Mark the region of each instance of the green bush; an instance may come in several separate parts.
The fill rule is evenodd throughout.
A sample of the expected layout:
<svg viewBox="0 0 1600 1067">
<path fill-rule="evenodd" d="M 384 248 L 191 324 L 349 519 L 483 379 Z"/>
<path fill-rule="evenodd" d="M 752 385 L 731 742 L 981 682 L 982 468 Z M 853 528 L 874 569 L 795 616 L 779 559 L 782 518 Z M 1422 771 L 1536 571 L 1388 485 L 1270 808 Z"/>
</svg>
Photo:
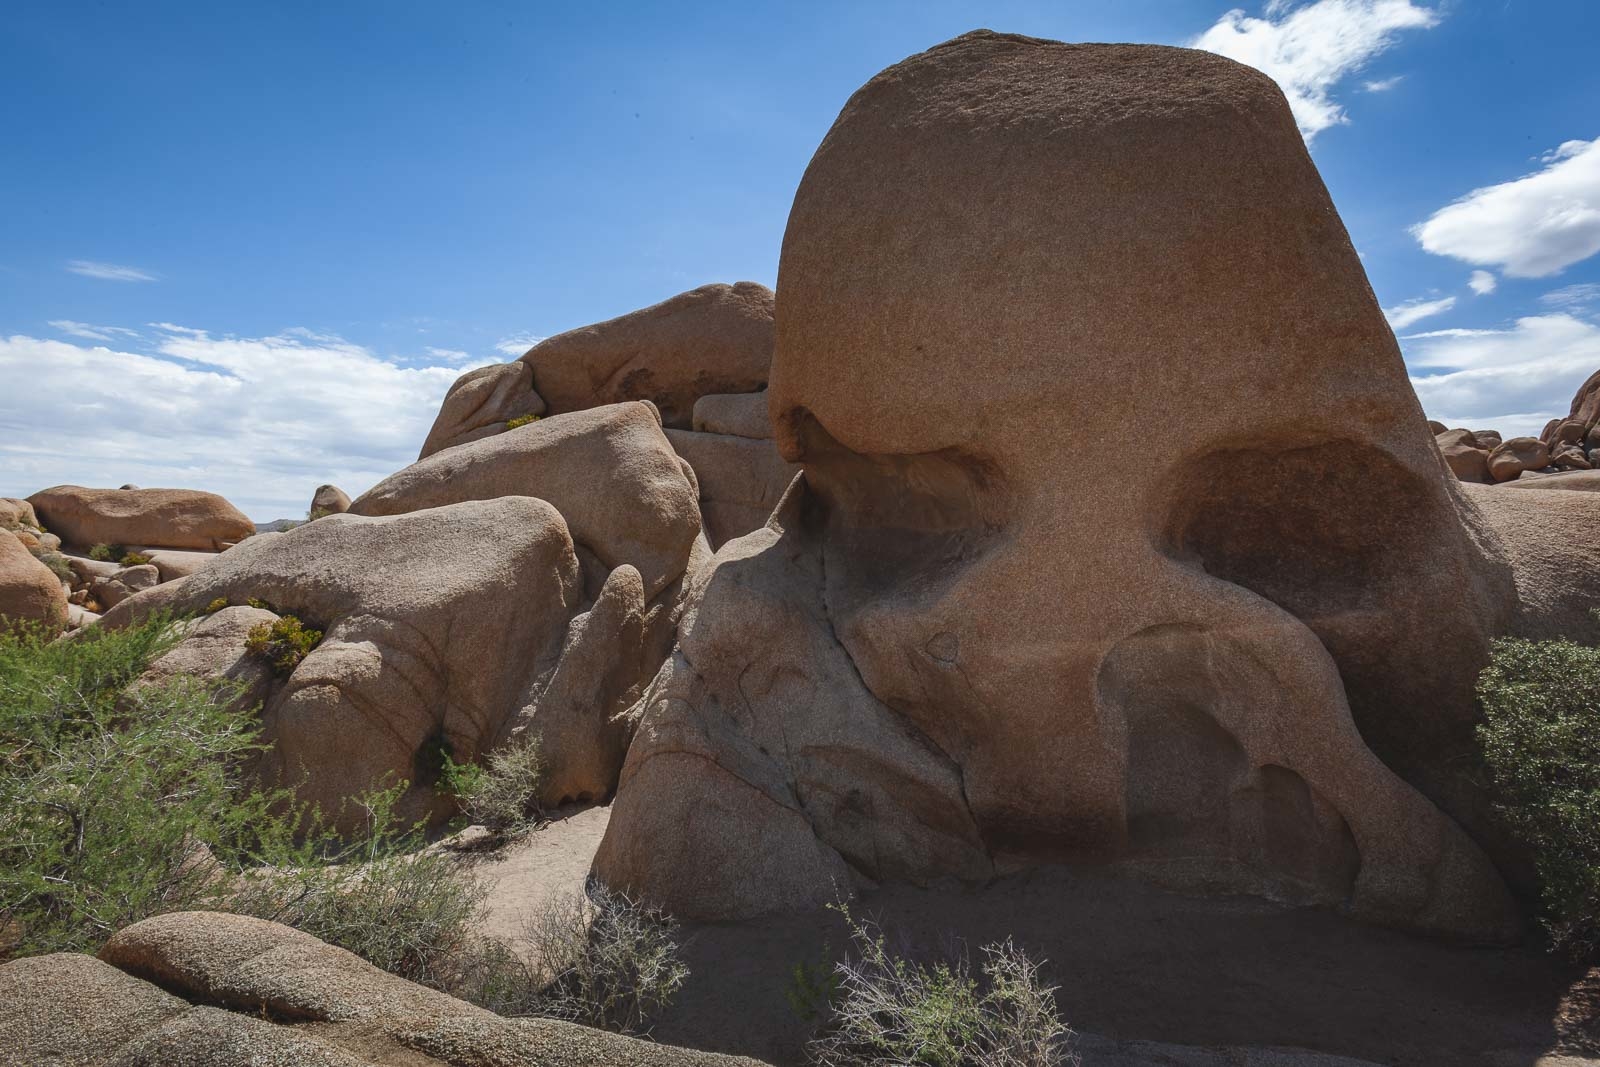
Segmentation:
<svg viewBox="0 0 1600 1067">
<path fill-rule="evenodd" d="M 1499 813 L 1511 831 L 1532 849 L 1541 886 L 1546 921 L 1554 946 L 1578 957 L 1593 957 L 1600 948 L 1600 649 L 1565 640 L 1535 641 L 1508 639 L 1495 642 L 1490 663 L 1478 678 L 1478 695 L 1485 717 L 1478 730 Z"/>
<path fill-rule="evenodd" d="M 56 951 L 94 952 L 110 933 L 128 924 L 169 910 L 225 909 L 286 922 L 348 949 L 395 973 L 451 991 L 490 991 L 498 953 L 472 932 L 481 917 L 483 889 L 443 855 L 422 850 L 421 827 L 399 827 L 391 811 L 405 783 L 360 799 L 366 818 L 363 832 L 341 838 L 328 831 L 320 814 L 297 805 L 287 791 L 260 789 L 247 770 L 262 750 L 252 709 L 238 709 L 239 690 L 228 684 L 186 680 L 128 687 L 182 633 L 168 617 L 157 616 L 115 632 L 96 629 L 75 640 L 51 642 L 40 627 L 0 638 L 0 958 Z"/>
<path fill-rule="evenodd" d="M 88 555 L 90 559 L 103 562 L 112 562 L 120 559 L 127 554 L 127 548 L 119 544 L 112 544 L 98 543 L 89 548 Z"/>
<path fill-rule="evenodd" d="M 270 623 L 265 622 L 254 625 L 247 634 L 245 643 L 247 651 L 267 661 L 278 676 L 287 677 L 323 637 L 322 631 L 308 628 L 295 615 L 287 614 Z"/>
<path fill-rule="evenodd" d="M 149 554 L 134 552 L 126 552 L 120 556 L 119 563 L 123 566 L 136 566 L 150 563 L 152 558 Z"/>
<path fill-rule="evenodd" d="M 67 558 L 62 553 L 51 551 L 47 551 L 36 554 L 36 558 L 53 572 L 57 579 L 71 583 L 74 579 L 74 573 Z"/>
<path fill-rule="evenodd" d="M 537 799 L 544 777 L 544 767 L 536 737 L 529 735 L 488 754 L 485 766 L 455 763 L 447 752 L 443 754 L 442 787 L 455 796 L 467 820 L 503 835 L 517 835 L 529 829 L 537 822 L 539 814 Z"/>
<path fill-rule="evenodd" d="M 328 509 L 324 508 L 313 508 L 308 511 L 306 522 L 313 522 L 334 513 Z"/>
<path fill-rule="evenodd" d="M 979 977 L 964 952 L 949 961 L 921 964 L 892 954 L 876 924 L 857 920 L 842 905 L 855 955 L 836 964 L 838 983 L 828 1023 L 809 1048 L 813 1061 L 825 1067 L 1052 1067 L 1079 1062 L 1069 1047 L 1071 1031 L 1058 1017 L 1054 988 L 1041 983 L 1040 965 L 1009 939 L 983 946 Z"/>
<path fill-rule="evenodd" d="M 226 597 L 217 597 L 207 604 L 205 611 L 206 614 L 214 614 L 228 607 L 229 603 Z"/>
<path fill-rule="evenodd" d="M 524 414 L 507 420 L 506 425 L 506 430 L 512 430 L 541 420 L 541 416 L 536 414 Z"/>
</svg>

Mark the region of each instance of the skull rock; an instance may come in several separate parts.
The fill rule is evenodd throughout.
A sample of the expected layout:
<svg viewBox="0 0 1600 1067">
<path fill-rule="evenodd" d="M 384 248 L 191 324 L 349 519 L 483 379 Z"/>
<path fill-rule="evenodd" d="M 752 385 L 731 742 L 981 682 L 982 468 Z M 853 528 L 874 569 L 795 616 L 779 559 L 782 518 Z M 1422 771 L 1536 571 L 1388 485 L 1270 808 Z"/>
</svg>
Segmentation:
<svg viewBox="0 0 1600 1067">
<path fill-rule="evenodd" d="M 649 691 L 596 872 L 692 916 L 730 916 L 833 899 L 854 879 L 972 877 L 1046 860 L 1099 861 L 1178 886 L 1327 904 L 1371 920 L 1471 937 L 1504 937 L 1517 919 L 1496 867 L 1439 804 L 1471 807 L 1438 754 L 1471 741 L 1471 681 L 1509 596 L 1507 579 L 1431 440 L 1394 341 L 1279 89 L 1263 74 L 1209 53 L 1153 46 L 1070 45 L 978 31 L 890 67 L 853 95 L 814 157 L 797 194 L 783 245 L 769 401 L 779 450 L 804 470 L 767 528 L 725 546 L 696 582 L 675 654 Z M 1178 446 L 1110 462 L 1099 444 L 1154 423 Z"/>
</svg>

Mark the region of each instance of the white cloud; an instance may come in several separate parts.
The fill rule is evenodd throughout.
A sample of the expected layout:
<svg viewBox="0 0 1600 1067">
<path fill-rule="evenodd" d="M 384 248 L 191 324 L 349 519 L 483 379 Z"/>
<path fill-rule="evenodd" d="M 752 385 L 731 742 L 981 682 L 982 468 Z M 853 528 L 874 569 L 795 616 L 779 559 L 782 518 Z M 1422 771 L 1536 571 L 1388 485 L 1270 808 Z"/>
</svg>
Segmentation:
<svg viewBox="0 0 1600 1067">
<path fill-rule="evenodd" d="M 1348 121 L 1343 107 L 1332 97 L 1336 87 L 1394 44 L 1397 33 L 1404 30 L 1430 28 L 1439 22 L 1438 12 L 1408 0 L 1320 0 L 1297 7 L 1281 1 L 1267 4 L 1263 18 L 1250 17 L 1238 8 L 1227 12 L 1212 27 L 1191 42 L 1191 46 L 1215 52 L 1257 68 L 1276 80 L 1288 99 L 1303 136 L 1308 142 L 1320 131 Z M 1397 79 L 1367 83 L 1368 92 L 1390 87 Z"/>
<path fill-rule="evenodd" d="M 0 377 L 9 387 L 0 393 L 0 496 L 26 495 L 53 484 L 177 486 L 220 492 L 258 520 L 303 516 L 315 487 L 330 481 L 354 495 L 414 460 L 446 390 L 458 375 L 456 367 L 405 367 L 349 342 L 315 342 L 290 334 L 256 339 L 214 338 L 204 331 L 165 324 L 166 335 L 147 353 L 23 336 L 0 337 Z"/>
<path fill-rule="evenodd" d="M 476 357 L 465 351 L 428 346 L 424 349 L 430 356 L 445 363 L 453 365 L 461 365 L 474 360 Z"/>
<path fill-rule="evenodd" d="M 154 322 L 146 324 L 152 328 L 168 333 L 185 335 L 195 337 L 202 337 L 206 336 L 206 331 L 174 324 L 165 322 Z"/>
<path fill-rule="evenodd" d="M 158 280 L 156 275 L 136 268 L 86 260 L 72 260 L 66 268 L 69 272 L 97 279 L 130 282 L 146 282 Z"/>
<path fill-rule="evenodd" d="M 1537 434 L 1550 419 L 1567 415 L 1574 392 L 1600 364 L 1600 326 L 1564 313 L 1519 318 L 1510 328 L 1436 331 L 1404 337 L 1407 363 L 1415 371 L 1435 371 L 1411 378 L 1427 415 L 1449 425 L 1497 429 L 1506 435 Z"/>
<path fill-rule="evenodd" d="M 1542 295 L 1539 300 L 1548 306 L 1572 310 L 1580 310 L 1600 301 L 1600 283 L 1581 283 L 1563 287 Z"/>
<path fill-rule="evenodd" d="M 1476 189 L 1411 229 L 1425 251 L 1482 266 L 1498 267 L 1512 277 L 1546 277 L 1600 251 L 1600 137 L 1592 141 L 1569 141 L 1540 157 L 1544 169 L 1511 181 Z"/>
<path fill-rule="evenodd" d="M 519 357 L 534 345 L 547 338 L 542 336 L 525 333 L 505 338 L 495 344 L 494 348 L 498 351 L 514 358 Z"/>
<path fill-rule="evenodd" d="M 1469 276 L 1468 285 L 1475 295 L 1487 295 L 1493 293 L 1497 287 L 1497 278 L 1492 272 L 1481 270 L 1476 270 Z"/>
<path fill-rule="evenodd" d="M 92 325 L 71 320 L 49 320 L 48 325 L 60 332 L 68 335 L 90 340 L 113 341 L 117 336 L 130 337 L 139 337 L 137 331 L 121 327 Z"/>
<path fill-rule="evenodd" d="M 1429 301 L 1422 298 L 1414 299 L 1384 310 L 1384 314 L 1392 329 L 1398 331 L 1406 328 L 1425 318 L 1435 316 L 1451 309 L 1456 304 L 1456 297 L 1450 296 Z"/>
<path fill-rule="evenodd" d="M 1372 93 L 1380 93 L 1389 91 L 1398 86 L 1403 79 L 1405 75 L 1397 75 L 1384 79 L 1364 81 L 1362 87 L 1365 92 Z"/>
</svg>

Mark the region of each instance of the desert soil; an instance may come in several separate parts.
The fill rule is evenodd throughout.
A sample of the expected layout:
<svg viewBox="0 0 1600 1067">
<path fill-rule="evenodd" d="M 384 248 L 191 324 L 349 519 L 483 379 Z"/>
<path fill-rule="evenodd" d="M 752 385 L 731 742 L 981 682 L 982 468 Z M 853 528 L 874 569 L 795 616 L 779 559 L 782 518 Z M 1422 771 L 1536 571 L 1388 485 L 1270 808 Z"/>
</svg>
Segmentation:
<svg viewBox="0 0 1600 1067">
<path fill-rule="evenodd" d="M 1413 1067 L 1574 1067 L 1600 1062 L 1600 969 L 1588 972 L 1545 955 L 1533 941 L 1511 948 L 1468 948 L 1356 923 L 1325 911 L 1283 907 L 1247 898 L 1195 898 L 1081 869 L 1050 866 L 1003 878 L 985 886 L 887 887 L 863 892 L 853 911 L 879 920 L 893 945 L 910 954 L 933 954 L 961 941 L 972 948 L 1008 936 L 1045 958 L 1065 1016 L 1083 1038 L 1087 1064 L 1132 1062 L 1217 1067 L 1369 1063 Z M 782 1067 L 799 1063 L 808 1031 L 784 995 L 794 966 L 843 951 L 847 938 L 840 915 L 824 910 L 741 922 L 687 926 L 691 978 L 652 1036 L 664 1042 L 759 1057 Z M 598 806 L 565 814 L 517 844 L 467 860 L 491 888 L 486 933 L 513 940 L 525 915 L 554 895 L 581 889 L 610 812 Z"/>
</svg>

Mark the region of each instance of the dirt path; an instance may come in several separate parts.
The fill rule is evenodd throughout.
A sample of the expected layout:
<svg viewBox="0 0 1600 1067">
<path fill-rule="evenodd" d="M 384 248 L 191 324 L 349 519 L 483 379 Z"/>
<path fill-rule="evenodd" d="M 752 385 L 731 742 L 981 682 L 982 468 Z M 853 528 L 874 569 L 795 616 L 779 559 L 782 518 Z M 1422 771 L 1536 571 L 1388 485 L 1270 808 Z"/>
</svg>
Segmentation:
<svg viewBox="0 0 1600 1067">
<path fill-rule="evenodd" d="M 893 944 L 910 953 L 935 952 L 959 939 L 973 947 L 1009 935 L 1048 960 L 1064 1013 L 1075 1029 L 1091 1034 L 1092 1066 L 1123 1061 L 1117 1041 L 1297 1049 L 1400 1067 L 1567 1067 L 1600 1063 L 1600 977 L 1556 962 L 1533 947 L 1475 950 L 1354 923 L 1325 911 L 1283 908 L 1248 898 L 1192 898 L 1082 870 L 1043 867 L 977 889 L 892 887 L 865 894 L 853 909 L 880 919 Z M 808 1029 L 792 1012 L 784 993 L 794 964 L 822 961 L 825 946 L 842 951 L 847 939 L 838 915 L 826 911 L 737 923 L 697 925 L 688 929 L 691 978 L 653 1035 L 664 1042 L 749 1055 L 781 1065 L 798 1063 Z M 476 865 L 491 887 L 489 933 L 514 935 L 522 914 L 555 893 L 581 887 L 610 812 L 600 807 L 575 813 Z M 1230 1066 L 1321 1062 L 1189 1049 L 1138 1062 Z"/>
</svg>

